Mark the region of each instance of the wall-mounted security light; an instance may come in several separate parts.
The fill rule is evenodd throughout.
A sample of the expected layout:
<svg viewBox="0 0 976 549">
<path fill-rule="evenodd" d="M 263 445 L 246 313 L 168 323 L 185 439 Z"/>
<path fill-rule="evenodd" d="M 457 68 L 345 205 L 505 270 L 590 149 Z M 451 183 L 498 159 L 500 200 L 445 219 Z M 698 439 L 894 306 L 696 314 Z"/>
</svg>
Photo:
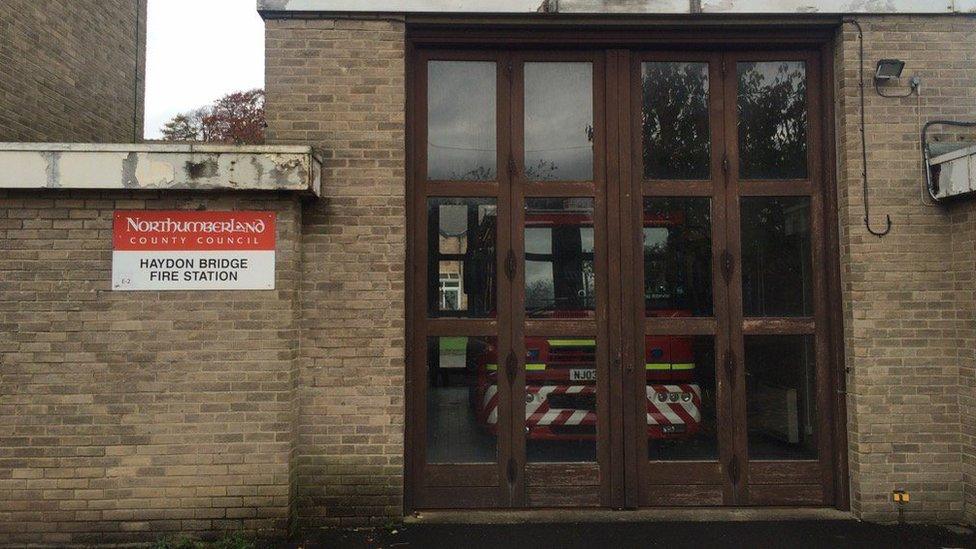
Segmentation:
<svg viewBox="0 0 976 549">
<path fill-rule="evenodd" d="M 907 97 L 918 92 L 921 84 L 921 79 L 917 76 L 912 76 L 909 82 L 908 90 L 900 93 L 893 93 L 884 91 L 890 82 L 901 77 L 905 65 L 904 61 L 897 59 L 882 59 L 877 62 L 876 72 L 874 78 L 874 85 L 877 93 L 882 97 L 895 98 Z"/>
<path fill-rule="evenodd" d="M 875 78 L 876 80 L 885 81 L 900 78 L 906 62 L 896 59 L 880 59 L 877 64 Z"/>
</svg>

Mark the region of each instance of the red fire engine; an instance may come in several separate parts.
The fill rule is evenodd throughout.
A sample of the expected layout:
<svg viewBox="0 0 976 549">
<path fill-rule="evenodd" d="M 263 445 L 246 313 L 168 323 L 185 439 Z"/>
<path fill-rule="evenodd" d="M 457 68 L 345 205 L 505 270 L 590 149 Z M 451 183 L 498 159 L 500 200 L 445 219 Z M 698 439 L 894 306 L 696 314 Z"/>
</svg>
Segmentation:
<svg viewBox="0 0 976 549">
<path fill-rule="evenodd" d="M 528 438 L 542 440 L 584 440 L 596 437 L 596 342 L 592 339 L 528 337 L 526 341 L 525 426 Z M 534 261 L 553 282 L 548 286 L 532 288 L 527 279 L 526 315 L 533 318 L 578 318 L 593 307 L 593 278 L 592 222 L 589 214 L 529 208 L 526 213 L 526 277 L 531 279 Z M 691 338 L 664 336 L 647 336 L 644 347 L 646 379 L 646 416 L 648 437 L 658 439 L 687 438 L 695 435 L 701 427 L 702 392 L 695 380 L 695 360 Z M 663 317 L 690 316 L 691 311 L 675 308 L 674 284 L 676 255 L 663 250 L 668 240 L 680 238 L 683 214 L 671 215 L 644 218 L 645 268 L 673 278 L 671 284 L 655 284 L 654 276 L 646 277 L 645 298 L 648 316 Z M 477 354 L 477 386 L 471 397 L 479 425 L 493 433 L 497 433 L 499 398 L 497 388 L 498 362 L 497 349 L 490 345 Z M 670 273 L 662 262 L 671 262 Z"/>
</svg>

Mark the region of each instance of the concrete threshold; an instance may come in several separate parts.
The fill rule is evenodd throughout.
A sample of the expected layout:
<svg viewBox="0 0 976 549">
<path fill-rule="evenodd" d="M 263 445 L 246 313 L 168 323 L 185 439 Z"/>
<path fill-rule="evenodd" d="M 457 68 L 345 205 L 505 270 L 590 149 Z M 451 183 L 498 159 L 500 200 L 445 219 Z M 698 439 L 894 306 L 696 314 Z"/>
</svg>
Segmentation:
<svg viewBox="0 0 976 549">
<path fill-rule="evenodd" d="M 450 510 L 420 511 L 404 518 L 406 524 L 509 524 L 532 523 L 590 523 L 613 522 L 738 522 L 761 521 L 855 521 L 851 512 L 825 508 L 656 508 L 635 510 L 589 509 L 479 510 Z"/>
</svg>

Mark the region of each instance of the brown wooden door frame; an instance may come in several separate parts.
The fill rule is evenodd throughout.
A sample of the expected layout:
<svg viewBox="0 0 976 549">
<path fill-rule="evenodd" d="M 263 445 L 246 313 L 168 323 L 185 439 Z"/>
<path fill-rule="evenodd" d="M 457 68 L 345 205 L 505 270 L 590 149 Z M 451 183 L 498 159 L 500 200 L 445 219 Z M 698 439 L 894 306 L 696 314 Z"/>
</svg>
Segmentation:
<svg viewBox="0 0 976 549">
<path fill-rule="evenodd" d="M 724 53 L 725 74 L 725 141 L 729 157 L 726 201 L 728 246 L 735 269 L 729 287 L 730 346 L 736 379 L 733 385 L 734 456 L 731 465 L 735 497 L 733 503 L 739 505 L 828 505 L 833 503 L 833 464 L 831 426 L 832 407 L 829 402 L 831 358 L 829 354 L 828 311 L 826 233 L 822 162 L 823 149 L 818 145 L 823 141 L 822 93 L 820 54 L 816 49 L 791 52 L 773 51 L 739 51 Z M 772 460 L 750 461 L 748 454 L 744 336 L 754 335 L 810 335 L 814 337 L 818 419 L 817 432 L 818 460 L 776 461 Z M 756 318 L 743 316 L 742 301 L 740 204 L 742 197 L 804 196 L 810 198 L 810 223 L 813 314 L 809 317 Z M 801 61 L 805 63 L 807 82 L 807 177 L 802 180 L 784 180 L 780 181 L 740 179 L 737 128 L 737 64 L 741 61 Z"/>
<path fill-rule="evenodd" d="M 511 455 L 510 429 L 498 429 L 495 464 L 429 464 L 426 460 L 426 376 L 428 338 L 442 336 L 474 336 L 495 337 L 499 349 L 511 348 L 511 282 L 502 276 L 497 278 L 496 317 L 482 319 L 428 318 L 427 200 L 436 197 L 493 198 L 497 205 L 496 250 L 496 272 L 504 273 L 507 244 L 511 239 L 511 182 L 508 169 L 510 107 L 507 93 L 496 93 L 497 148 L 495 182 L 427 181 L 427 101 L 427 62 L 441 60 L 488 61 L 496 63 L 496 90 L 510 89 L 510 74 L 502 70 L 511 54 L 495 51 L 413 51 L 416 70 L 411 71 L 410 106 L 410 180 L 408 207 L 412 218 L 409 225 L 410 253 L 407 269 L 411 300 L 408 338 L 409 344 L 407 409 L 410 426 L 406 461 L 409 472 L 406 485 L 410 487 L 409 508 L 492 507 L 507 507 L 512 505 L 511 493 L 502 481 L 507 475 L 507 465 Z M 498 376 L 499 412 L 498 425 L 511 425 L 511 389 L 505 376 Z"/>
<path fill-rule="evenodd" d="M 722 453 L 719 463 L 698 466 L 649 464 L 646 441 L 634 434 L 643 429 L 644 418 L 635 413 L 645 395 L 639 395 L 636 362 L 643 359 L 643 333 L 714 334 L 718 362 L 727 349 L 735 352 L 739 365 L 735 375 L 742 377 L 742 333 L 793 333 L 810 327 L 794 319 L 732 322 L 729 310 L 721 310 L 717 298 L 712 319 L 685 319 L 670 325 L 647 324 L 633 298 L 643 296 L 642 279 L 633 275 L 627 284 L 628 266 L 643 262 L 637 227 L 647 184 L 640 181 L 639 132 L 631 113 L 639 111 L 640 95 L 634 96 L 638 59 L 660 56 L 674 58 L 704 56 L 712 60 L 717 54 L 697 54 L 677 45 L 660 54 L 632 49 L 623 34 L 616 41 L 622 48 L 555 54 L 551 59 L 575 55 L 595 59 L 605 67 L 603 84 L 594 70 L 596 114 L 605 109 L 606 117 L 594 127 L 603 129 L 604 169 L 603 189 L 563 183 L 559 189 L 517 185 L 508 168 L 510 158 L 520 168 L 520 148 L 507 140 L 516 134 L 515 84 L 506 66 L 539 54 L 521 52 L 510 34 L 494 42 L 499 49 L 482 49 L 494 40 L 487 35 L 480 45 L 470 49 L 420 48 L 415 38 L 408 41 L 408 298 L 407 417 L 405 447 L 407 510 L 460 507 L 523 507 L 530 503 L 533 477 L 544 483 L 563 473 L 579 473 L 580 469 L 527 465 L 524 461 L 523 413 L 511 410 L 525 405 L 515 394 L 524 392 L 524 334 L 595 335 L 605 342 L 601 368 L 608 373 L 601 410 L 609 427 L 599 493 L 599 505 L 618 508 L 649 505 L 649 478 L 658 486 L 710 482 L 728 478 L 728 456 Z M 604 208 L 594 207 L 605 232 L 604 308 L 589 328 L 582 322 L 524 321 L 522 290 L 500 276 L 496 319 L 427 319 L 426 290 L 426 200 L 436 196 L 494 197 L 498 203 L 497 273 L 503 273 L 508 246 L 521 253 L 521 200 L 526 196 L 593 196 L 595 201 L 602 194 Z M 799 471 L 804 478 L 818 476 L 823 504 L 847 507 L 846 456 L 839 287 L 839 259 L 833 225 L 837 220 L 834 183 L 830 62 L 808 70 L 811 128 L 807 153 L 820 159 L 809 165 L 811 179 L 818 180 L 812 209 L 817 213 L 810 233 L 819 243 L 816 322 L 819 404 L 824 406 L 819 426 L 820 461 Z M 504 404 L 499 422 L 513 427 L 498 436 L 498 461 L 493 465 L 430 465 L 425 462 L 426 337 L 438 335 L 497 336 L 500 349 L 515 349 L 520 371 L 511 386 L 499 375 L 498 385 Z M 432 59 L 483 59 L 497 62 L 497 181 L 493 182 L 426 182 L 426 61 Z M 720 446 L 734 449 L 742 470 L 738 483 L 723 480 L 724 504 L 751 505 L 769 503 L 810 504 L 787 497 L 797 484 L 783 483 L 783 471 L 795 472 L 796 464 L 752 463 L 744 459 L 744 423 L 739 433 L 721 429 L 737 442 Z M 713 233 L 738 229 L 738 214 L 717 216 L 716 164 L 716 136 L 713 128 L 712 181 L 681 192 L 676 184 L 649 189 L 652 195 L 713 195 Z M 756 51 L 754 55 L 790 56 L 831 61 L 833 48 L 827 40 L 809 39 L 798 49 Z M 713 97 L 733 107 L 724 109 L 722 140 L 734 135 L 734 88 L 730 104 L 728 82 L 735 82 L 733 62 L 724 79 L 710 79 L 712 94 L 719 83 L 727 89 Z M 738 379 L 731 392 L 722 389 L 720 399 L 744 419 L 744 395 L 731 395 L 744 384 Z M 570 489 L 545 504 L 577 505 L 578 497 Z M 713 238 L 713 280 L 718 283 L 720 244 Z M 754 191 L 796 194 L 794 190 L 759 184 Z M 761 33 L 751 33 L 752 39 L 737 42 L 766 46 Z M 446 41 L 470 44 L 473 32 Z M 718 57 L 734 59 L 750 50 L 734 50 Z M 514 458 L 516 472 L 512 488 L 506 481 Z M 715 368 L 721 383 L 725 368 Z M 530 42 L 541 46 L 539 33 Z M 607 44 L 615 39 L 606 31 Z"/>
<path fill-rule="evenodd" d="M 702 505 L 733 502 L 732 486 L 723 474 L 723 465 L 731 459 L 732 437 L 735 427 L 730 420 L 731 392 L 721 361 L 728 351 L 729 322 L 726 286 L 722 284 L 721 263 L 727 234 L 725 196 L 727 188 L 723 167 L 726 137 L 724 131 L 725 98 L 723 93 L 722 54 L 714 52 L 662 51 L 639 51 L 630 53 L 627 89 L 634 99 L 620 106 L 619 114 L 629 127 L 629 149 L 622 151 L 622 162 L 629 161 L 630 177 L 622 182 L 629 183 L 631 200 L 624 208 L 630 213 L 620 231 L 630 237 L 624 251 L 628 256 L 627 263 L 633 266 L 625 302 L 632 304 L 624 329 L 625 347 L 630 351 L 625 358 L 630 410 L 635 428 L 627 438 L 634 442 L 629 447 L 634 465 L 630 477 L 638 480 L 628 484 L 627 503 L 629 507 L 663 505 Z M 690 336 L 709 336 L 713 338 L 715 359 L 717 420 L 719 427 L 718 460 L 690 461 L 649 461 L 646 434 L 646 373 L 643 367 L 645 347 L 644 337 L 649 335 Z M 697 197 L 710 199 L 713 315 L 705 317 L 673 318 L 645 318 L 642 224 L 644 197 Z M 643 175 L 641 116 L 641 63 L 654 61 L 708 63 L 709 79 L 710 178 L 702 180 L 644 180 Z"/>
<path fill-rule="evenodd" d="M 631 127 L 630 150 L 621 150 L 622 161 L 631 160 L 631 205 L 623 207 L 630 217 L 622 222 L 621 232 L 631 238 L 629 257 L 624 246 L 625 261 L 634 266 L 629 299 L 631 321 L 624 324 L 624 339 L 630 343 L 630 353 L 624 357 L 631 398 L 628 402 L 637 427 L 643 422 L 644 373 L 638 366 L 643 359 L 644 335 L 714 336 L 719 437 L 719 460 L 711 461 L 648 462 L 645 436 L 638 427 L 627 436 L 634 441 L 629 450 L 638 465 L 624 476 L 638 479 L 637 486 L 628 486 L 627 506 L 700 505 L 707 501 L 729 505 L 829 505 L 835 503 L 833 435 L 831 391 L 833 387 L 828 285 L 832 262 L 828 253 L 823 161 L 822 73 L 819 50 L 755 51 L 742 50 L 722 53 L 692 52 L 636 52 L 632 54 L 630 94 L 640 98 L 640 63 L 644 61 L 708 62 L 710 81 L 711 179 L 707 181 L 644 181 L 643 176 L 639 120 L 640 106 L 636 100 L 619 108 L 620 117 L 627 116 Z M 749 461 L 748 453 L 744 356 L 744 335 L 801 334 L 815 336 L 817 384 L 818 460 L 797 461 Z M 739 210 L 741 196 L 808 196 L 811 201 L 811 236 L 814 314 L 806 318 L 746 318 L 742 316 L 741 240 Z M 713 303 L 714 313 L 712 317 L 672 319 L 645 318 L 642 301 L 643 285 L 642 245 L 639 231 L 643 197 L 681 197 L 694 196 L 711 198 Z M 737 93 L 736 62 L 741 61 L 804 61 L 807 71 L 807 155 L 808 177 L 802 181 L 741 180 L 738 176 Z M 722 262 L 730 259 L 733 269 L 727 279 L 722 274 Z"/>
<path fill-rule="evenodd" d="M 615 454 L 608 434 L 613 432 L 608 411 L 611 401 L 609 368 L 611 348 L 608 331 L 610 301 L 608 267 L 611 261 L 608 243 L 606 160 L 609 156 L 606 142 L 605 57 L 601 51 L 538 51 L 513 52 L 511 71 L 512 76 L 511 113 L 513 174 L 512 197 L 512 248 L 519 268 L 512 282 L 512 339 L 519 364 L 512 391 L 512 453 L 518 473 L 515 484 L 515 505 L 523 507 L 591 506 L 610 506 L 611 455 Z M 597 401 L 597 463 L 527 463 L 525 430 L 525 341 L 525 337 L 583 337 L 596 339 Z M 591 319 L 527 319 L 525 313 L 524 264 L 525 200 L 532 198 L 589 198 L 593 200 L 594 258 L 596 293 L 596 309 Z M 586 62 L 592 65 L 592 96 L 594 121 L 593 179 L 588 181 L 531 181 L 527 179 L 524 155 L 524 68 L 526 63 L 555 63 L 560 62 Z"/>
</svg>

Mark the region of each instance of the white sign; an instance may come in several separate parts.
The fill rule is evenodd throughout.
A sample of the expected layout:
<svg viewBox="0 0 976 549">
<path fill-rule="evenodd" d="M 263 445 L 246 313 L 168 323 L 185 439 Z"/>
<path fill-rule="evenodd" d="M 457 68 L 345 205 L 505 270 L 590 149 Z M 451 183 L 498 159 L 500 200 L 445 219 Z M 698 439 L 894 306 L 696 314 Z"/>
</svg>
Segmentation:
<svg viewBox="0 0 976 549">
<path fill-rule="evenodd" d="M 275 288 L 275 269 L 276 217 L 274 212 L 126 211 L 116 211 L 114 220 L 112 289 L 119 291 L 152 290 L 270 290 Z"/>
</svg>

